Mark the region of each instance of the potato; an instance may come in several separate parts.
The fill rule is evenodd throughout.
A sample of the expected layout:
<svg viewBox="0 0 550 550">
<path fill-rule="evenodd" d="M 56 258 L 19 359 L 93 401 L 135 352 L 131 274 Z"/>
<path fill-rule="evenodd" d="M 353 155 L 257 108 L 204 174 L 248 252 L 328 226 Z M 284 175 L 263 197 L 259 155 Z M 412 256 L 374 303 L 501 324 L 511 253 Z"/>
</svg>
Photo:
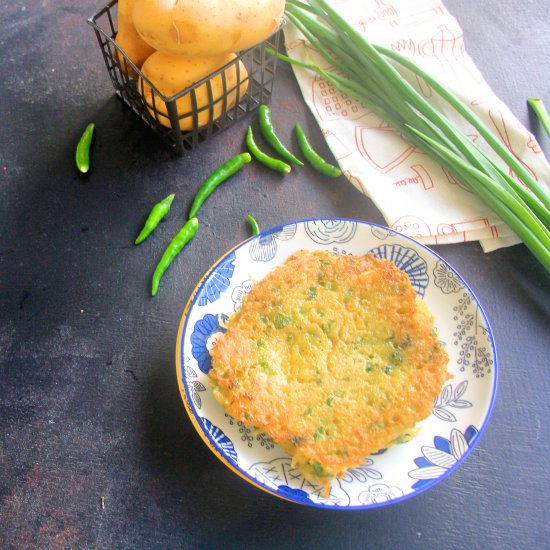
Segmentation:
<svg viewBox="0 0 550 550">
<path fill-rule="evenodd" d="M 137 35 L 134 36 L 132 32 L 118 32 L 115 42 L 132 62 L 139 68 L 141 67 L 144 62 L 155 50 L 146 43 Z M 120 66 L 123 71 L 125 71 L 127 67 L 129 73 L 135 76 L 135 72 L 125 60 L 118 50 L 116 56 Z"/>
<path fill-rule="evenodd" d="M 140 36 L 156 50 L 169 55 L 200 56 L 210 56 L 239 51 L 252 47 L 269 37 L 283 21 L 285 0 L 196 0 L 136 0 L 133 15 L 134 24 Z"/>
<path fill-rule="evenodd" d="M 132 14 L 135 2 L 135 0 L 118 0 L 118 13 L 117 18 L 118 26 L 118 30 L 115 41 L 116 43 L 132 61 L 139 69 L 144 62 L 155 50 L 140 37 L 135 28 L 133 22 Z M 124 71 L 127 65 L 129 72 L 134 73 L 130 66 L 126 64 L 122 54 L 121 56 L 117 50 L 116 54 L 119 64 Z"/>
<path fill-rule="evenodd" d="M 166 97 L 170 97 L 184 90 L 222 67 L 237 58 L 233 53 L 215 56 L 193 58 L 170 56 L 156 51 L 146 60 L 141 69 L 144 76 Z M 206 126 L 210 121 L 210 113 L 209 106 L 213 104 L 213 116 L 214 120 L 220 117 L 223 112 L 224 102 L 223 97 L 224 91 L 221 72 L 196 88 L 198 127 Z M 235 62 L 223 71 L 226 81 L 227 98 L 226 109 L 233 107 L 237 99 L 237 88 L 241 97 L 246 92 L 248 84 L 248 73 L 243 63 L 239 60 L 239 79 L 241 83 L 237 87 L 237 68 Z M 151 88 L 146 81 L 140 78 L 138 89 L 143 95 L 150 113 L 155 116 L 154 110 L 158 112 L 158 119 L 164 126 L 171 127 L 167 111 L 166 103 L 156 94 L 153 102 Z M 188 92 L 176 101 L 179 116 L 184 116 L 179 123 L 181 130 L 187 131 L 193 128 L 191 92 Z M 208 93 L 208 81 L 211 85 L 212 97 L 211 102 Z"/>
</svg>

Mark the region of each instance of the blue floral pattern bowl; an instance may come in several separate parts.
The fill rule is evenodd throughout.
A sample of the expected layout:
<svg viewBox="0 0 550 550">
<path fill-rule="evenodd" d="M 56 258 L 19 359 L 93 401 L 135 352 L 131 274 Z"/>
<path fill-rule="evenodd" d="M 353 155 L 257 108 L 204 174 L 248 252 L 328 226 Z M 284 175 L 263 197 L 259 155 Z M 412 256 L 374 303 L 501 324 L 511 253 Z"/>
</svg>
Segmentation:
<svg viewBox="0 0 550 550">
<path fill-rule="evenodd" d="M 454 269 L 432 251 L 419 243 L 387 228 L 362 221 L 345 219 L 312 219 L 287 224 L 267 230 L 239 245 L 214 264 L 200 282 L 187 304 L 179 328 L 176 352 L 176 371 L 183 403 L 200 436 L 219 459 L 248 482 L 274 495 L 293 502 L 324 508 L 361 509 L 383 506 L 409 498 L 435 485 L 456 469 L 471 452 L 487 425 L 495 399 L 497 383 L 497 357 L 493 338 L 488 321 L 478 301 L 467 284 Z M 348 471 L 344 477 L 333 481 L 330 496 L 324 499 L 320 487 L 304 479 L 292 465 L 290 457 L 267 436 L 230 417 L 212 396 L 209 382 L 210 352 L 225 329 L 227 318 L 241 307 L 242 301 L 255 283 L 299 249 L 328 250 L 335 254 L 371 254 L 389 259 L 408 274 L 417 294 L 425 300 L 435 317 L 439 337 L 448 352 L 450 378 L 435 401 L 431 416 L 420 423 L 418 435 L 411 440 L 380 451 L 366 458 L 364 464 Z"/>
</svg>

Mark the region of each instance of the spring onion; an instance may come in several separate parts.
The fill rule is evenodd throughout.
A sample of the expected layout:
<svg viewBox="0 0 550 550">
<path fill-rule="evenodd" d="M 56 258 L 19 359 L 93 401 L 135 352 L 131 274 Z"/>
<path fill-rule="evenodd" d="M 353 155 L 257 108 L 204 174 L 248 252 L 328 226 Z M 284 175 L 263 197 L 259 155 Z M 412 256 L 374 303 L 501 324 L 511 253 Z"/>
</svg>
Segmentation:
<svg viewBox="0 0 550 550">
<path fill-rule="evenodd" d="M 405 139 L 430 155 L 493 210 L 519 237 L 550 273 L 550 193 L 534 178 L 473 111 L 441 83 L 404 56 L 380 46 L 373 45 L 324 0 L 287 0 L 285 13 L 289 21 L 305 36 L 309 47 L 315 50 L 333 69 L 323 69 L 318 64 L 301 62 L 278 53 L 279 59 L 309 69 L 325 79 L 343 93 L 360 102 L 371 111 L 401 132 Z M 464 119 L 475 128 L 494 152 L 521 181 L 517 181 L 421 95 L 399 72 L 403 67 L 420 77 Z M 543 114 L 538 102 L 530 103 L 532 108 Z M 550 124 L 547 112 L 546 121 Z"/>
<path fill-rule="evenodd" d="M 537 97 L 527 99 L 528 104 L 536 115 L 546 132 L 550 138 L 550 116 L 542 100 Z"/>
</svg>

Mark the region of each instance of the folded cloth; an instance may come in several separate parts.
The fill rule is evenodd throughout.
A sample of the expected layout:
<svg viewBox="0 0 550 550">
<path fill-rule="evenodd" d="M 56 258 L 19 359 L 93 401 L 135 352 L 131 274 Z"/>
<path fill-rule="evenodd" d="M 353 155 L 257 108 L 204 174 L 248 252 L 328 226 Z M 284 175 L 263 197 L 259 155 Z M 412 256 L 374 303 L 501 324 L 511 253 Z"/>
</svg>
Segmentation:
<svg viewBox="0 0 550 550">
<path fill-rule="evenodd" d="M 348 180 L 371 199 L 383 215 L 388 226 L 426 244 L 439 244 L 472 241 L 479 241 L 486 252 L 519 243 L 519 238 L 486 206 L 434 160 L 405 141 L 399 132 L 389 126 L 359 103 L 339 91 L 312 71 L 293 65 L 293 69 L 305 100 L 317 121 L 331 150 Z M 457 21 L 439 0 L 333 0 L 332 4 L 350 24 L 365 34 L 369 42 L 400 52 L 435 77 L 474 111 L 533 176 L 550 191 L 550 166 L 535 138 L 517 119 L 491 89 L 465 50 L 463 33 Z M 473 127 L 466 122 L 423 80 L 406 69 L 399 68 L 402 75 L 434 106 L 508 171 L 508 167 L 496 156 Z M 285 43 L 288 55 L 297 60 L 329 68 L 327 62 L 309 46 L 304 36 L 290 23 L 285 28 Z"/>
</svg>

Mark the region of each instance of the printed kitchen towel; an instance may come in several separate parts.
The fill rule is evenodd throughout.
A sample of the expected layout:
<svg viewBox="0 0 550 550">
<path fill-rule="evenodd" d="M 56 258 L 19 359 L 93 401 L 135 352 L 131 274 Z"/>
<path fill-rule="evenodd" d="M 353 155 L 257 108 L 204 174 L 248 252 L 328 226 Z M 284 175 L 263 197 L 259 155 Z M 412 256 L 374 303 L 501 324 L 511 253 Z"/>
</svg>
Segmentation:
<svg viewBox="0 0 550 550">
<path fill-rule="evenodd" d="M 383 215 L 388 226 L 425 244 L 440 244 L 479 240 L 485 252 L 520 242 L 519 238 L 485 205 L 428 156 L 407 143 L 398 132 L 371 113 L 359 103 L 343 94 L 308 69 L 292 66 L 305 100 L 319 124 L 329 146 L 348 180 L 372 199 Z M 463 33 L 457 21 L 439 0 L 333 0 L 332 5 L 372 43 L 384 46 L 407 56 L 466 102 L 536 179 L 550 189 L 550 167 L 533 135 L 523 126 L 491 89 L 465 50 Z M 404 77 L 436 107 L 455 123 L 465 134 L 485 148 L 492 158 L 497 158 L 473 128 L 467 123 L 421 79 L 407 71 L 400 69 Z M 327 62 L 307 45 L 303 36 L 291 23 L 285 27 L 285 44 L 289 57 L 328 68 Z"/>
</svg>

